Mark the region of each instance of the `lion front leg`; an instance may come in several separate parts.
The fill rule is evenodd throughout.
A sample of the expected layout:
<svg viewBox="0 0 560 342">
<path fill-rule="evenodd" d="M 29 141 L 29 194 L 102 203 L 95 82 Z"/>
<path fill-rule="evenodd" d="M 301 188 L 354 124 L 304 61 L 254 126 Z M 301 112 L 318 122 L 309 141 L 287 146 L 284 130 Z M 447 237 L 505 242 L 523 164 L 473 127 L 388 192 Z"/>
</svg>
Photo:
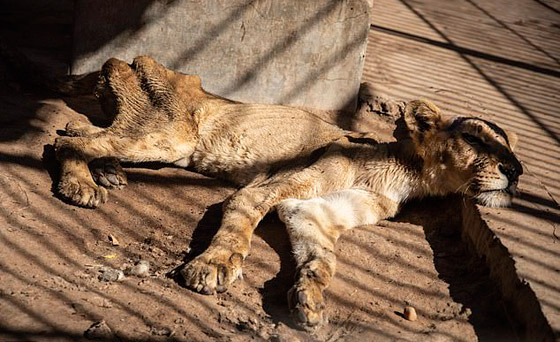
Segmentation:
<svg viewBox="0 0 560 342">
<path fill-rule="evenodd" d="M 221 227 L 207 250 L 187 264 L 181 271 L 186 286 L 198 292 L 206 294 L 225 291 L 228 285 L 240 276 L 242 263 L 248 254 L 254 229 L 266 214 L 281 201 L 287 198 L 310 198 L 343 188 L 348 186 L 348 179 L 339 176 L 339 169 L 330 171 L 332 178 L 324 177 L 325 170 L 329 170 L 319 162 L 315 165 L 298 171 L 287 171 L 277 174 L 258 186 L 251 186 L 244 188 L 233 194 L 224 206 L 224 213 Z"/>
<path fill-rule="evenodd" d="M 249 253 L 251 238 L 254 230 L 259 222 L 269 210 L 273 206 L 284 197 L 280 194 L 273 195 L 275 185 L 241 189 L 230 198 L 224 207 L 224 214 L 221 227 L 207 250 L 187 264 L 181 272 L 187 287 L 204 294 L 211 294 L 225 291 L 234 280 L 241 277 L 241 269 L 243 261 Z"/>
<path fill-rule="evenodd" d="M 295 283 L 288 293 L 288 304 L 296 322 L 305 328 L 311 328 L 319 326 L 327 322 L 324 292 L 329 285 L 335 273 L 336 259 L 334 248 L 337 241 L 343 231 L 357 226 L 376 223 L 381 219 L 394 216 L 398 209 L 398 203 L 394 202 L 383 196 L 360 189 L 348 189 L 321 197 L 307 200 L 288 199 L 281 202 L 277 207 L 280 218 L 286 225 L 292 246 L 297 268 Z"/>
</svg>

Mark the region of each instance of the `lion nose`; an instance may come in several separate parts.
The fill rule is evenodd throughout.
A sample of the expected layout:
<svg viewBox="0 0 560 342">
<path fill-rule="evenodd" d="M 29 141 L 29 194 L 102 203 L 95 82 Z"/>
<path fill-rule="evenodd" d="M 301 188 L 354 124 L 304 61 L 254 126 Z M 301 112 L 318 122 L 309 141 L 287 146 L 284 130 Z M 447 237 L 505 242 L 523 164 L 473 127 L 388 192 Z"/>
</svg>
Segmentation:
<svg viewBox="0 0 560 342">
<path fill-rule="evenodd" d="M 522 172 L 522 168 L 518 168 L 514 166 L 510 166 L 502 164 L 499 164 L 498 167 L 499 171 L 504 174 L 507 178 L 509 182 L 513 182 L 517 180 L 519 176 Z"/>
</svg>

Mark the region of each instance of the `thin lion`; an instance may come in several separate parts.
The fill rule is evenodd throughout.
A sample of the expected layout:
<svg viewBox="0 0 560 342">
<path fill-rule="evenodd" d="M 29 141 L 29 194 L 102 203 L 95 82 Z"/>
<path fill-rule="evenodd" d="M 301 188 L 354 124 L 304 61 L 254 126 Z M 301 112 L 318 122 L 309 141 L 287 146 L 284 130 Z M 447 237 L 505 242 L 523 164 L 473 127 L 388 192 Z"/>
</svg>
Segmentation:
<svg viewBox="0 0 560 342">
<path fill-rule="evenodd" d="M 411 198 L 458 193 L 474 198 L 484 205 L 494 207 L 510 205 L 522 167 L 513 152 L 517 137 L 488 121 L 472 117 L 445 119 L 434 104 L 426 100 L 411 101 L 405 106 L 398 124 L 407 133 L 395 142 L 378 143 L 366 134 L 343 130 L 304 110 L 284 106 L 240 103 L 213 95 L 203 90 L 199 77 L 169 70 L 148 57 L 136 57 L 131 65 L 116 59 L 110 59 L 103 65 L 96 91 L 104 111 L 115 116 L 111 127 L 101 128 L 78 122 L 69 122 L 66 129 L 69 136 L 56 138 L 55 151 L 62 168 L 58 192 L 76 205 L 96 207 L 107 200 L 108 188 L 125 186 L 127 178 L 118 161 L 134 162 L 155 161 L 190 167 L 203 174 L 228 180 L 241 187 L 224 203 L 222 224 L 207 250 L 187 264 L 181 272 L 187 286 L 195 291 L 207 294 L 223 291 L 241 275 L 242 263 L 248 254 L 254 229 L 267 213 L 276 208 L 288 230 L 297 264 L 296 282 L 288 294 L 290 308 L 297 322 L 307 328 L 325 322 L 323 293 L 334 275 L 336 259 L 333 247 L 344 230 L 395 216 L 402 204 Z M 91 172 L 87 165 L 95 159 L 99 166 Z"/>
</svg>

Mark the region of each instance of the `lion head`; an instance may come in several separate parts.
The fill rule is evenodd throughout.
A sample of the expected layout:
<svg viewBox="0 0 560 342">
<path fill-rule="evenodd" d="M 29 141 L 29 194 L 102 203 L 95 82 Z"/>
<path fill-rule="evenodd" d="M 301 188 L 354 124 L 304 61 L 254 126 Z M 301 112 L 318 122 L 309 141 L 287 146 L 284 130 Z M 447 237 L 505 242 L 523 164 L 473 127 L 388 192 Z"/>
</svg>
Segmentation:
<svg viewBox="0 0 560 342">
<path fill-rule="evenodd" d="M 494 123 L 475 117 L 460 117 L 448 119 L 442 117 L 438 108 L 432 103 L 426 100 L 417 100 L 407 104 L 402 117 L 409 136 L 412 140 L 416 154 L 423 159 L 423 172 L 427 177 L 429 185 L 434 193 L 463 193 L 476 199 L 480 204 L 490 207 L 502 207 L 510 205 L 517 186 L 519 176 L 523 173 L 523 168 L 513 151 L 517 141 L 517 136 L 511 132 L 507 132 Z"/>
</svg>

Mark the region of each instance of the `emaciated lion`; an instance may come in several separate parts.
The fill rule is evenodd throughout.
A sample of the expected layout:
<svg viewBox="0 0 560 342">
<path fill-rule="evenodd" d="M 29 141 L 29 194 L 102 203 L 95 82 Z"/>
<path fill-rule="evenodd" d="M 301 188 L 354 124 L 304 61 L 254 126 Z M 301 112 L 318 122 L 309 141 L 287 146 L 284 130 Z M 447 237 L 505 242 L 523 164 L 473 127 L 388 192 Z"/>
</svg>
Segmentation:
<svg viewBox="0 0 560 342">
<path fill-rule="evenodd" d="M 248 254 L 254 229 L 267 213 L 276 208 L 289 233 L 297 265 L 296 281 L 288 295 L 291 308 L 297 321 L 304 326 L 314 326 L 324 321 L 324 292 L 335 273 L 334 245 L 343 231 L 359 225 L 372 224 L 395 215 L 403 203 L 412 198 L 459 193 L 475 198 L 483 205 L 494 207 L 510 205 L 522 167 L 512 150 L 517 138 L 492 123 L 475 117 L 443 118 L 435 105 L 426 100 L 411 101 L 404 108 L 400 121 L 407 135 L 392 143 L 379 143 L 364 134 L 343 130 L 304 110 L 284 106 L 240 103 L 213 95 L 203 90 L 199 77 L 169 70 L 148 57 L 138 57 L 130 64 L 111 58 L 102 67 L 96 92 L 104 110 L 115 116 L 112 125 L 106 129 L 76 122 L 69 122 L 66 129 L 69 136 L 56 138 L 55 146 L 56 156 L 62 166 L 58 192 L 76 205 L 96 207 L 107 200 L 107 188 L 126 185 L 126 177 L 118 161 L 134 162 L 155 161 L 190 167 L 201 173 L 228 180 L 241 187 L 224 203 L 222 224 L 207 250 L 187 264 L 181 272 L 187 286 L 195 291 L 207 294 L 224 291 L 241 273 L 242 263 Z M 105 165 L 91 173 L 87 163 L 100 159 Z"/>
</svg>

